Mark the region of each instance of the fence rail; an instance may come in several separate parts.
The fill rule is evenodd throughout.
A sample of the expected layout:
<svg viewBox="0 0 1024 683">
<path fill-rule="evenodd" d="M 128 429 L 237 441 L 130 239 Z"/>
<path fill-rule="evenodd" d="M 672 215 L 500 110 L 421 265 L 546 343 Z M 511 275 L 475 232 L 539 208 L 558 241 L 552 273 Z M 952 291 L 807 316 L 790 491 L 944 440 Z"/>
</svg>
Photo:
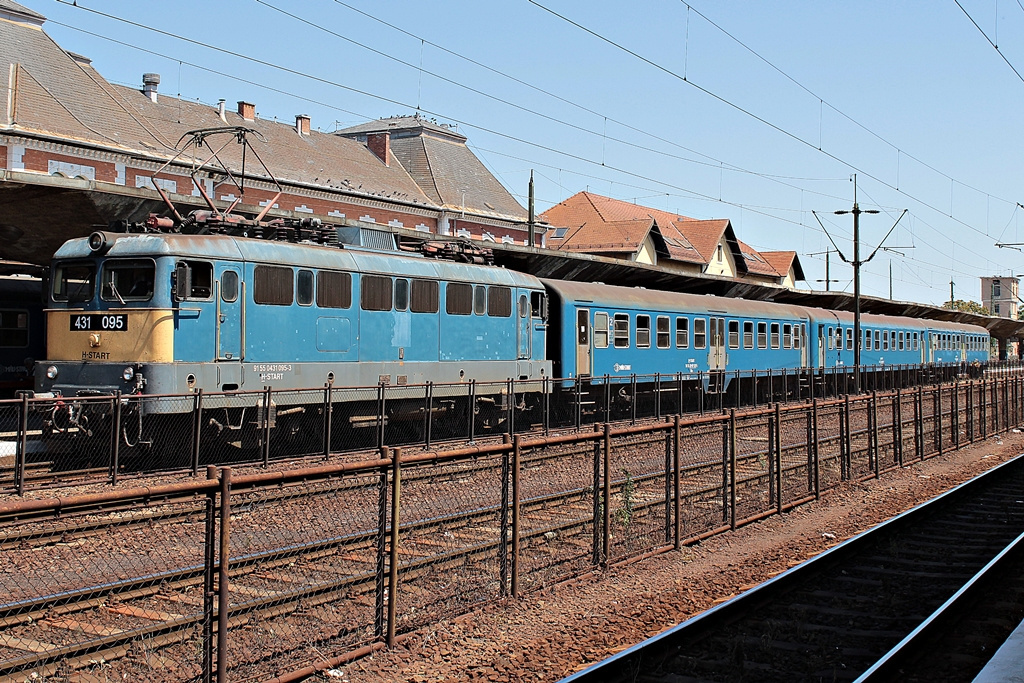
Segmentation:
<svg viewBox="0 0 1024 683">
<path fill-rule="evenodd" d="M 594 425 L 725 412 L 730 409 L 843 397 L 851 386 L 851 368 L 824 370 L 726 372 L 712 378 L 705 374 L 603 376 L 564 380 L 519 381 L 362 387 L 325 387 L 305 390 L 263 390 L 221 393 L 201 392 L 184 396 L 128 395 L 40 398 L 0 401 L 0 490 L 22 494 L 31 489 L 105 480 L 116 485 L 122 478 L 155 472 L 186 471 L 200 477 L 208 465 L 262 464 L 286 458 L 326 459 L 335 454 L 378 450 L 386 446 L 430 450 L 442 445 L 499 439 L 505 434 L 529 435 L 589 431 Z M 956 386 L 972 376 L 986 383 L 1021 371 L 1017 363 L 985 366 L 956 365 L 884 366 L 862 368 L 867 392 L 905 390 L 945 382 Z M 958 406 L 976 405 L 977 396 L 965 397 Z"/>
<path fill-rule="evenodd" d="M 205 480 L 71 497 L 0 502 L 0 588 L 7 601 L 0 605 L 0 681 L 81 669 L 102 669 L 135 680 L 228 680 L 226 676 L 295 679 L 358 654 L 396 643 L 406 633 L 505 596 L 516 596 L 599 566 L 681 546 L 804 503 L 847 480 L 863 480 L 1013 428 L 1024 420 L 1020 374 L 926 388 L 918 387 L 788 405 L 774 404 L 632 425 L 601 423 L 579 432 L 530 436 L 516 434 L 501 441 L 436 452 L 384 446 L 368 461 L 243 476 L 210 466 Z"/>
</svg>

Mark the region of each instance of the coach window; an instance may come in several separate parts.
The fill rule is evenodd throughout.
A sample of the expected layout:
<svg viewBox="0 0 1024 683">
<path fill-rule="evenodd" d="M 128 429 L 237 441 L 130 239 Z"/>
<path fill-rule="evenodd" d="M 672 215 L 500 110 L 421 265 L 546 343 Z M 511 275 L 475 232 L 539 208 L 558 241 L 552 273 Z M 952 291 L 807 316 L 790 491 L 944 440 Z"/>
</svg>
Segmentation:
<svg viewBox="0 0 1024 683">
<path fill-rule="evenodd" d="M 657 347 L 659 348 L 666 349 L 670 347 L 671 335 L 670 324 L 670 320 L 668 316 L 658 316 L 657 321 Z"/>
<path fill-rule="evenodd" d="M 294 276 L 291 268 L 271 266 L 256 266 L 254 272 L 253 298 L 255 303 L 271 305 L 291 305 L 293 301 Z"/>
<path fill-rule="evenodd" d="M 512 299 L 511 288 L 502 286 L 492 286 L 488 288 L 487 315 L 494 317 L 510 317 L 512 313 Z"/>
<path fill-rule="evenodd" d="M 650 316 L 646 315 L 636 315 L 636 348 L 649 348 L 651 344 L 650 329 Z"/>
<path fill-rule="evenodd" d="M 707 337 L 706 333 L 707 325 L 707 318 L 695 318 L 694 321 L 693 333 L 694 339 L 694 349 L 705 349 L 707 345 Z"/>
<path fill-rule="evenodd" d="M 406 311 L 409 306 L 409 280 L 402 278 L 396 278 L 394 282 L 394 310 L 399 311 Z"/>
<path fill-rule="evenodd" d="M 791 349 L 793 346 L 792 324 L 784 324 L 783 329 L 783 347 L 786 349 Z"/>
<path fill-rule="evenodd" d="M 772 349 L 776 349 L 780 348 L 780 323 L 771 323 L 770 332 L 770 345 Z"/>
<path fill-rule="evenodd" d="M 296 288 L 296 297 L 297 303 L 301 306 L 308 306 L 312 305 L 314 298 L 314 275 L 312 271 L 308 270 L 299 270 L 297 275 Z"/>
<path fill-rule="evenodd" d="M 613 318 L 614 330 L 613 328 L 614 342 L 615 348 L 628 348 L 630 344 L 630 330 L 629 315 L 624 313 L 616 313 Z"/>
<path fill-rule="evenodd" d="M 239 286 L 238 273 L 233 270 L 227 270 L 222 273 L 220 283 L 220 293 L 222 301 L 229 303 L 236 301 L 238 296 Z"/>
<path fill-rule="evenodd" d="M 593 335 L 594 344 L 595 348 L 607 348 L 609 341 L 609 330 L 608 326 L 609 318 L 608 314 L 604 312 L 597 312 L 594 314 Z"/>
<path fill-rule="evenodd" d="M 486 314 L 487 294 L 486 287 L 482 285 L 476 285 L 474 288 L 474 313 L 481 316 Z"/>
<path fill-rule="evenodd" d="M 904 332 L 900 331 L 898 339 L 899 346 L 899 350 L 905 350 L 906 343 Z"/>
<path fill-rule="evenodd" d="M 318 271 L 317 276 L 317 290 L 316 294 L 317 306 L 323 308 L 339 308 L 346 309 L 351 307 L 352 294 L 352 279 L 350 273 L 327 271 Z"/>
<path fill-rule="evenodd" d="M 128 300 L 139 301 L 146 301 L 152 297 L 155 271 L 155 263 L 150 260 L 112 260 L 103 265 L 102 286 L 100 291 L 101 299 L 109 301 L 117 301 L 123 304 Z M 208 273 L 203 298 L 210 298 L 210 283 L 212 279 L 212 265 L 207 263 Z"/>
<path fill-rule="evenodd" d="M 853 350 L 854 342 L 854 332 L 852 328 L 846 328 L 846 350 L 850 351 Z"/>
<path fill-rule="evenodd" d="M 24 310 L 17 310 L 5 309 L 0 311 L 0 347 L 7 348 L 22 348 L 28 346 L 29 337 L 28 328 L 28 312 Z"/>
<path fill-rule="evenodd" d="M 882 330 L 882 351 L 889 351 L 889 339 L 890 331 L 886 330 Z"/>
<path fill-rule="evenodd" d="M 728 347 L 731 349 L 739 348 L 739 322 L 735 320 L 730 320 L 728 323 Z"/>
<path fill-rule="evenodd" d="M 688 348 L 689 344 L 689 322 L 688 318 L 682 317 L 676 317 L 676 348 Z"/>
<path fill-rule="evenodd" d="M 828 350 L 834 350 L 835 346 L 835 339 L 834 328 L 830 326 L 827 330 L 827 346 Z"/>
<path fill-rule="evenodd" d="M 759 322 L 757 325 L 757 348 L 762 349 L 766 349 L 768 344 L 767 323 L 763 322 Z"/>
<path fill-rule="evenodd" d="M 880 337 L 881 334 L 879 330 L 874 330 L 874 342 L 873 346 L 875 351 L 881 350 L 881 346 Z"/>
<path fill-rule="evenodd" d="M 448 283 L 446 287 L 446 312 L 451 315 L 471 315 L 473 303 L 473 288 L 471 285 L 462 283 Z"/>
<path fill-rule="evenodd" d="M 803 344 L 803 324 L 798 324 L 793 326 L 793 349 L 801 349 Z"/>
<path fill-rule="evenodd" d="M 750 321 L 744 321 L 743 326 L 743 347 L 746 349 L 750 349 L 754 348 L 754 323 Z"/>
<path fill-rule="evenodd" d="M 361 309 L 369 311 L 392 311 L 392 299 L 393 289 L 392 278 L 381 276 L 363 275 L 360 282 L 361 292 Z"/>
<path fill-rule="evenodd" d="M 429 313 L 436 314 L 439 309 L 439 286 L 437 281 L 428 280 L 414 279 L 411 284 L 410 308 L 413 313 Z"/>
</svg>

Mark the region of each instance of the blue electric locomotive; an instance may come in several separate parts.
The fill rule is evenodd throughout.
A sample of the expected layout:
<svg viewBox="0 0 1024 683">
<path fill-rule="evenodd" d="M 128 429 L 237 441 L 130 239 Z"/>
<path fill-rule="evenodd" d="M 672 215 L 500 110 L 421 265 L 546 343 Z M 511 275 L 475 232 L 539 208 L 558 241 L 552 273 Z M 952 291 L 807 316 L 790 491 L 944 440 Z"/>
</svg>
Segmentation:
<svg viewBox="0 0 1024 683">
<path fill-rule="evenodd" d="M 47 360 L 36 367 L 36 395 L 72 397 L 121 394 L 170 395 L 241 390 L 389 386 L 388 419 L 398 419 L 407 406 L 401 399 L 422 398 L 423 388 L 411 389 L 405 397 L 400 387 L 428 383 L 478 383 L 477 401 L 500 417 L 508 380 L 538 380 L 551 376 L 551 363 L 545 359 L 544 288 L 536 278 L 500 268 L 430 259 L 411 254 L 272 241 L 218 234 L 211 235 L 94 233 L 89 239 L 69 240 L 53 259 Z M 302 419 L 303 408 L 282 409 L 287 403 L 309 402 L 308 394 L 275 393 L 277 426 Z M 138 409 L 149 415 L 191 412 L 188 400 L 143 402 Z M 376 404 L 364 414 L 350 412 L 351 424 L 367 426 L 376 420 Z M 338 391 L 335 401 L 370 401 L 365 393 Z M 258 394 L 210 405 L 258 405 Z M 519 381 L 516 392 L 540 392 L 542 382 Z"/>
</svg>

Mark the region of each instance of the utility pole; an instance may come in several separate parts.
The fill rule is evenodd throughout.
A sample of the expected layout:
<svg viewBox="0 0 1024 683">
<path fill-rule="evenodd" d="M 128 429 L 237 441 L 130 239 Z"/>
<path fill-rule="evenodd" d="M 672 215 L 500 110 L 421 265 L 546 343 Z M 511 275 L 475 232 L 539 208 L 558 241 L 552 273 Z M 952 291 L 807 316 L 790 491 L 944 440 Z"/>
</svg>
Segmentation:
<svg viewBox="0 0 1024 683">
<path fill-rule="evenodd" d="M 859 218 L 862 213 L 871 214 L 878 214 L 879 210 L 861 210 L 857 201 L 857 195 L 856 174 L 853 174 L 854 190 L 854 202 L 852 210 L 844 210 L 834 211 L 836 215 L 852 214 L 854 219 L 853 234 L 853 261 L 847 259 L 838 247 L 816 213 L 812 212 L 836 249 L 841 259 L 853 266 L 854 274 L 854 389 L 858 394 L 861 390 L 861 355 L 862 339 L 860 321 L 860 267 L 872 260 L 907 211 L 905 209 L 879 244 L 865 260 L 860 259 L 860 233 Z"/>
<path fill-rule="evenodd" d="M 954 281 L 951 277 L 950 286 L 950 310 L 954 310 L 955 303 L 954 302 Z"/>
<path fill-rule="evenodd" d="M 830 255 L 835 250 L 827 249 L 823 252 L 816 252 L 807 254 L 807 256 L 814 256 L 824 254 L 826 257 L 826 261 L 825 276 L 824 280 L 820 279 L 814 281 L 817 282 L 824 282 L 826 286 L 825 291 L 830 291 L 830 284 L 834 282 L 838 282 L 841 280 L 835 279 L 831 279 L 830 274 Z"/>
<path fill-rule="evenodd" d="M 535 207 L 534 184 L 533 170 L 532 169 L 529 182 L 528 202 L 529 206 L 528 221 L 528 239 L 527 244 L 531 247 L 535 247 Z"/>
<path fill-rule="evenodd" d="M 891 257 L 889 263 L 889 300 L 892 301 L 893 299 L 893 287 L 892 266 Z"/>
</svg>

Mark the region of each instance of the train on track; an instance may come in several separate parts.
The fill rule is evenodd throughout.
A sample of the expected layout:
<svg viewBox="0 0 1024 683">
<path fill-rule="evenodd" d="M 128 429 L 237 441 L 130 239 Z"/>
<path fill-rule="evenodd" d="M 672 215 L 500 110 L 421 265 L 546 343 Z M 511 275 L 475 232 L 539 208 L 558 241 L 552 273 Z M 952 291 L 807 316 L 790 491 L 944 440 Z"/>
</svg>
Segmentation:
<svg viewBox="0 0 1024 683">
<path fill-rule="evenodd" d="M 326 387 L 349 427 L 422 418 L 424 385 L 473 385 L 433 404 L 432 410 L 472 412 L 489 428 L 500 429 L 510 401 L 522 415 L 547 400 L 573 400 L 571 386 L 633 382 L 661 374 L 714 393 L 737 389 L 735 372 L 776 371 L 825 375 L 849 372 L 854 356 L 853 317 L 850 313 L 772 303 L 539 278 L 487 264 L 486 252 L 471 245 L 427 243 L 423 254 L 398 250 L 394 235 L 384 230 L 329 227 L 315 222 L 258 224 L 199 211 L 181 231 L 158 231 L 159 218 L 125 232 L 101 232 L 65 243 L 54 256 L 49 277 L 46 360 L 36 362 L 34 396 L 57 400 L 47 427 L 89 435 L 112 416 L 111 402 L 89 402 L 95 396 L 221 395 L 220 416 L 210 420 L 219 430 L 240 424 L 264 405 L 267 386 L 275 389 L 273 427 L 298 434 L 319 412 L 306 395 L 293 390 Z M 984 327 L 868 314 L 862 316 L 862 366 L 983 364 L 989 360 L 990 339 Z M 132 437 L 145 443 L 175 420 L 186 420 L 195 407 L 189 400 L 133 401 L 126 409 L 136 411 Z M 389 394 L 386 408 L 373 388 L 385 386 Z"/>
</svg>

